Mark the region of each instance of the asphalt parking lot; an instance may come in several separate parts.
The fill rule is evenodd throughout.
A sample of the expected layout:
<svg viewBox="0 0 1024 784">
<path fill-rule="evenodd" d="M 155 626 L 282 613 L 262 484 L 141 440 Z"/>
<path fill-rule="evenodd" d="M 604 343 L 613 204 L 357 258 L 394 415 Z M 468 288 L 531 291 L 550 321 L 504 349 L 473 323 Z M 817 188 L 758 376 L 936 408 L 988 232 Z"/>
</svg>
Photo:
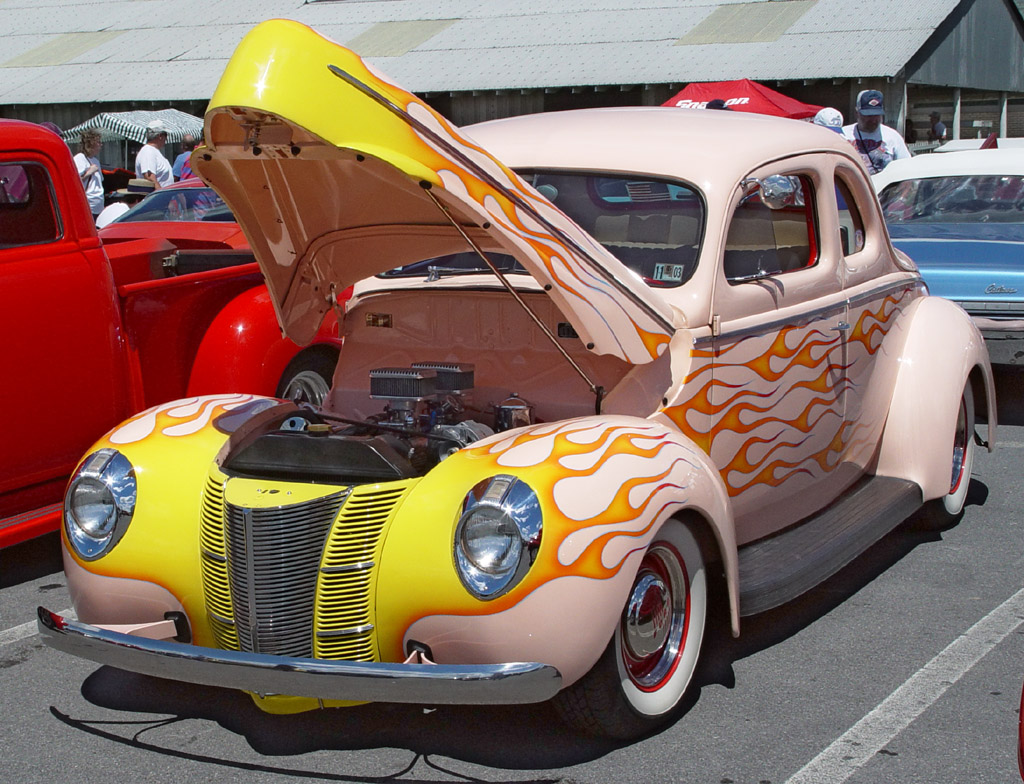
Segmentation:
<svg viewBox="0 0 1024 784">
<path fill-rule="evenodd" d="M 243 694 L 173 683 L 88 664 L 43 647 L 34 632 L 34 609 L 41 604 L 58 611 L 70 607 L 55 534 L 0 552 L 0 782 L 87 782 L 123 779 L 138 782 L 338 781 L 343 782 L 704 782 L 711 784 L 931 782 L 1011 782 L 1017 780 L 1016 733 L 1024 664 L 1024 604 L 1021 463 L 1024 458 L 1024 370 L 1000 369 L 998 376 L 1001 428 L 995 453 L 978 452 L 966 513 L 958 525 L 939 534 L 902 526 L 814 593 L 781 609 L 746 620 L 738 641 L 718 630 L 707 640 L 699 685 L 685 712 L 669 727 L 635 743 L 618 746 L 566 731 L 546 705 L 517 708 L 442 708 L 374 705 L 291 716 L 266 716 Z"/>
</svg>

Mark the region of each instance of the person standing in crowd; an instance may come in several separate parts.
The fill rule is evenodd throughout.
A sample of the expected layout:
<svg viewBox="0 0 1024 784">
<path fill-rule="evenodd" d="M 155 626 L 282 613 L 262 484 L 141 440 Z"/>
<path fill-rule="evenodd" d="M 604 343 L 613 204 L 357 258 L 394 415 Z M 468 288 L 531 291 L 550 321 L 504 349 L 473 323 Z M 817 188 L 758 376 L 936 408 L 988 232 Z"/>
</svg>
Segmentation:
<svg viewBox="0 0 1024 784">
<path fill-rule="evenodd" d="M 147 141 L 141 148 L 136 156 L 135 165 L 136 178 L 149 180 L 154 183 L 155 188 L 159 189 L 170 185 L 173 181 L 172 167 L 162 152 L 167 140 L 167 129 L 160 120 L 153 120 L 147 125 L 146 134 Z"/>
<path fill-rule="evenodd" d="M 927 137 L 929 141 L 945 142 L 947 139 L 947 130 L 945 125 L 941 121 L 940 112 L 934 111 L 929 114 L 930 126 Z"/>
<path fill-rule="evenodd" d="M 824 107 L 818 111 L 813 119 L 814 124 L 819 125 L 839 134 L 843 134 L 843 125 L 844 119 L 842 113 L 838 110 L 832 107 Z"/>
<path fill-rule="evenodd" d="M 843 134 L 858 151 L 870 174 L 881 172 L 890 163 L 894 160 L 912 157 L 902 136 L 894 129 L 881 123 L 885 113 L 882 93 L 876 90 L 863 90 L 858 96 L 856 104 L 857 122 L 843 127 Z"/>
<path fill-rule="evenodd" d="M 74 157 L 74 162 L 83 185 L 88 203 L 94 219 L 104 210 L 104 197 L 103 176 L 98 156 L 101 146 L 101 132 L 92 128 L 81 132 L 79 151 Z"/>
<path fill-rule="evenodd" d="M 182 145 L 183 150 L 176 158 L 172 166 L 172 172 L 175 183 L 183 179 L 182 172 L 183 165 L 189 161 L 192 152 L 196 145 L 196 140 L 191 134 L 186 134 L 183 138 Z"/>
</svg>

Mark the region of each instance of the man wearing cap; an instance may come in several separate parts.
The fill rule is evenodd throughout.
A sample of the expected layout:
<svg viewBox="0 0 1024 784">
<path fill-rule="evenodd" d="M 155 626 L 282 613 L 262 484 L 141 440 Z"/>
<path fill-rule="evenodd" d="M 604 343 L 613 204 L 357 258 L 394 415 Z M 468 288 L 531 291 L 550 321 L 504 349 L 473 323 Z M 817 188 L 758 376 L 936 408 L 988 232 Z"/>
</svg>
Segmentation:
<svg viewBox="0 0 1024 784">
<path fill-rule="evenodd" d="M 136 155 L 135 170 L 137 179 L 146 179 L 153 183 L 156 189 L 170 185 L 173 181 L 172 167 L 161 151 L 167 142 L 167 129 L 160 120 L 154 120 L 147 124 L 146 133 L 146 142 Z"/>
<path fill-rule="evenodd" d="M 96 219 L 96 228 L 101 229 L 126 212 L 132 207 L 137 204 L 147 195 L 155 191 L 155 184 L 148 179 L 130 179 L 126 187 L 113 192 L 113 196 L 115 200 L 103 209 Z"/>
<path fill-rule="evenodd" d="M 858 95 L 856 109 L 858 122 L 843 127 L 843 134 L 850 141 L 860 154 L 870 174 L 881 172 L 893 160 L 912 157 L 901 135 L 894 129 L 881 123 L 885 113 L 882 93 L 876 90 L 864 90 Z"/>
</svg>

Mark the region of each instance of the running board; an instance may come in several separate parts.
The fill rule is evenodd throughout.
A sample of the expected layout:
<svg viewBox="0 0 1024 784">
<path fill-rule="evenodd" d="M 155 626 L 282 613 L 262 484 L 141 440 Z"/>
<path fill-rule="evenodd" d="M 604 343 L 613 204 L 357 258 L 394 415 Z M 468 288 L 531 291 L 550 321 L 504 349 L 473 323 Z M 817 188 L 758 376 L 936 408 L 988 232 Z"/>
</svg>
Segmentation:
<svg viewBox="0 0 1024 784">
<path fill-rule="evenodd" d="M 0 519 L 0 548 L 10 546 L 44 534 L 59 528 L 63 502 L 57 502 L 24 513 Z"/>
<path fill-rule="evenodd" d="M 829 507 L 776 535 L 743 546 L 739 550 L 740 616 L 749 616 L 772 609 L 800 596 L 836 573 L 892 530 L 922 505 L 922 495 L 919 486 L 912 482 L 888 477 L 873 476 L 862 480 Z"/>
</svg>

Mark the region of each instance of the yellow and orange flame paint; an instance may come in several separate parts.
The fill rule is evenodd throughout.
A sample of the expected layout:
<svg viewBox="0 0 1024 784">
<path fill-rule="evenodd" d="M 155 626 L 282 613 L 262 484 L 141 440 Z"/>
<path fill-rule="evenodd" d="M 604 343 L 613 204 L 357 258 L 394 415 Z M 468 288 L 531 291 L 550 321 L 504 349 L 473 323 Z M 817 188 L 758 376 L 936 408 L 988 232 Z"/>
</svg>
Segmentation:
<svg viewBox="0 0 1024 784">
<path fill-rule="evenodd" d="M 730 496 L 735 498 L 758 486 L 777 487 L 801 475 L 816 481 L 847 459 L 863 464 L 874 447 L 882 413 L 861 410 L 875 355 L 903 307 L 910 301 L 910 290 L 906 289 L 860 307 L 843 351 L 843 338 L 837 333 L 828 334 L 816 326 L 787 326 L 776 332 L 717 341 L 713 347 L 692 349 L 693 361 L 679 397 L 663 411 L 685 433 L 710 454 L 720 470 Z"/>
</svg>

